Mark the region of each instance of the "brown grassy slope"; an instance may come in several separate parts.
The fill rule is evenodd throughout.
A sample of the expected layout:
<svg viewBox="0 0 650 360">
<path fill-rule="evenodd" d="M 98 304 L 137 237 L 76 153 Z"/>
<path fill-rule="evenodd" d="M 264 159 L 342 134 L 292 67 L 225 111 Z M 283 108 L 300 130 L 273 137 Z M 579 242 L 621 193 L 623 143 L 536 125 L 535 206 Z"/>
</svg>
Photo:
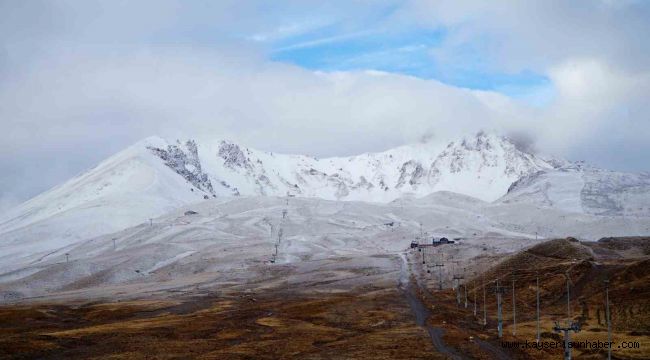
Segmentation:
<svg viewBox="0 0 650 360">
<path fill-rule="evenodd" d="M 585 321 L 592 320 L 597 322 L 598 314 L 604 323 L 605 280 L 610 279 L 610 302 L 613 326 L 621 331 L 644 332 L 650 331 L 650 256 L 639 256 L 637 249 L 644 249 L 647 243 L 647 238 L 610 239 L 594 243 L 581 242 L 570 238 L 550 240 L 510 256 L 482 273 L 489 288 L 494 289 L 494 280 L 498 278 L 501 286 L 505 286 L 507 292 L 504 296 L 506 307 L 511 307 L 512 281 L 514 277 L 517 305 L 522 321 L 531 318 L 535 315 L 536 293 L 536 279 L 539 274 L 540 288 L 540 302 L 545 314 L 550 314 L 559 320 L 567 316 L 566 274 L 570 277 L 571 309 L 574 319 L 583 316 Z M 480 278 L 474 278 L 475 283 L 480 283 Z"/>
<path fill-rule="evenodd" d="M 49 304 L 0 307 L 0 358 L 19 359 L 84 359 L 97 358 L 130 359 L 342 359 L 360 358 L 385 359 L 428 359 L 444 358 L 436 355 L 425 331 L 416 325 L 405 301 L 395 288 L 378 291 L 340 294 L 303 295 L 290 292 L 267 292 L 258 294 L 254 297 L 246 295 L 225 298 L 213 297 L 175 301 L 171 303 L 147 301 L 104 303 L 73 306 Z"/>
</svg>

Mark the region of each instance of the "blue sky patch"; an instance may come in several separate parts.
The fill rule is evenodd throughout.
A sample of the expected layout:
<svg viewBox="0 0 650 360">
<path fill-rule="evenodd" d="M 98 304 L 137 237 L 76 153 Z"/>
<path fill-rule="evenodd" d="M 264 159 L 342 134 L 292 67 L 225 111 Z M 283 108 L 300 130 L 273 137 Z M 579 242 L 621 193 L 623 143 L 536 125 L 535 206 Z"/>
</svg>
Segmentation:
<svg viewBox="0 0 650 360">
<path fill-rule="evenodd" d="M 531 71 L 522 71 L 518 73 L 504 73 L 488 69 L 482 65 L 481 50 L 471 47 L 461 55 L 462 63 L 450 61 L 438 61 L 433 52 L 442 45 L 446 35 L 446 30 L 415 29 L 399 32 L 370 28 L 366 30 L 361 29 L 341 34 L 337 25 L 330 25 L 305 34 L 283 39 L 272 44 L 270 58 L 275 61 L 289 63 L 312 70 L 331 71 L 376 70 L 407 75 L 425 79 L 434 79 L 453 86 L 474 89 L 495 91 L 540 106 L 547 104 L 553 97 L 553 89 L 551 81 L 545 76 Z"/>
</svg>

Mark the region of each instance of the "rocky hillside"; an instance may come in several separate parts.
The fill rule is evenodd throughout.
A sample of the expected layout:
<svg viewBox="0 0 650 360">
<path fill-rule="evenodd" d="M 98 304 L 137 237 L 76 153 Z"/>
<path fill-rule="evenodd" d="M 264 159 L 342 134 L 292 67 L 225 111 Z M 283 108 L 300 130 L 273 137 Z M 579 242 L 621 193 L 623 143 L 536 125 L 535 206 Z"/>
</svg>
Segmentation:
<svg viewBox="0 0 650 360">
<path fill-rule="evenodd" d="M 276 154 L 243 147 L 235 143 L 221 140 L 210 144 L 198 144 L 190 139 L 184 143 L 171 144 L 161 148 L 150 147 L 152 153 L 196 188 L 216 196 L 261 195 L 317 197 L 332 200 L 357 200 L 377 202 L 388 202 L 405 195 L 424 196 L 436 191 L 451 191 L 475 197 L 487 201 L 492 201 L 502 196 L 514 181 L 538 171 L 553 169 L 551 162 L 519 150 L 509 139 L 491 134 L 480 133 L 475 136 L 444 144 L 423 143 L 404 146 L 379 153 L 369 153 L 355 156 L 319 159 L 309 156 Z"/>
</svg>

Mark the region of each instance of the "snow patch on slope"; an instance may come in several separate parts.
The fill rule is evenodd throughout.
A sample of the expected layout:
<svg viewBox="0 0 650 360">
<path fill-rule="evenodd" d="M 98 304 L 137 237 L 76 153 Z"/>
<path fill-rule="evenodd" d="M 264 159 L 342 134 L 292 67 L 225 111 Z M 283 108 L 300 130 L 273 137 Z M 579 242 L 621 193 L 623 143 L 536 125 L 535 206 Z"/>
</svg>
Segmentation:
<svg viewBox="0 0 650 360">
<path fill-rule="evenodd" d="M 570 212 L 614 216 L 650 216 L 650 175 L 615 172 L 586 166 L 577 163 L 557 169 L 540 171 L 524 177 L 512 184 L 507 194 L 500 199 L 500 203 L 525 203 L 554 208 Z"/>
<path fill-rule="evenodd" d="M 3 293 L 21 296 L 35 296 L 93 287 L 104 291 L 109 285 L 126 284 L 141 284 L 154 287 L 164 287 L 179 281 L 187 286 L 210 279 L 224 283 L 243 283 L 249 280 L 256 281 L 273 266 L 287 265 L 302 267 L 317 266 L 322 258 L 337 261 L 343 257 L 351 258 L 354 263 L 367 256 L 389 256 L 403 251 L 421 230 L 429 237 L 461 237 L 460 243 L 472 242 L 478 245 L 477 249 L 496 247 L 513 250 L 534 239 L 574 236 L 593 240 L 605 236 L 634 235 L 650 231 L 650 218 L 629 218 L 572 213 L 525 203 L 491 203 L 448 192 L 440 192 L 421 199 L 414 199 L 412 204 L 401 204 L 399 200 L 389 204 L 331 201 L 309 198 L 286 199 L 273 197 L 243 197 L 209 200 L 179 209 L 154 220 L 152 225 L 142 224 L 113 233 L 83 240 L 52 253 L 40 249 L 25 256 L 3 259 L 0 263 L 0 302 Z M 276 264 L 269 264 L 280 227 L 283 233 Z M 191 209 L 198 214 L 188 216 L 183 214 Z"/>
<path fill-rule="evenodd" d="M 561 213 L 650 216 L 650 181 L 647 174 L 625 174 L 592 169 L 539 157 L 522 151 L 506 138 L 490 134 L 481 134 L 445 144 L 426 142 L 394 148 L 383 152 L 321 159 L 302 155 L 284 155 L 250 149 L 228 141 L 169 143 L 157 137 L 148 138 L 111 157 L 87 172 L 30 200 L 0 217 L 0 264 L 12 260 L 43 261 L 51 257 L 60 257 L 77 243 L 140 224 L 145 232 L 148 220 L 183 206 L 215 197 L 232 199 L 241 196 L 294 196 L 317 198 L 312 204 L 319 205 L 321 199 L 388 203 L 401 207 L 430 207 L 436 204 L 459 217 L 440 217 L 449 222 L 434 228 L 445 234 L 446 229 L 463 228 L 519 236 L 526 227 L 503 220 L 494 225 L 479 214 L 469 221 L 466 217 L 469 208 L 487 210 L 490 202 L 504 195 L 495 205 L 511 204 L 527 209 L 531 207 L 548 207 Z M 519 219 L 529 228 L 537 219 Z M 164 260 L 151 257 L 151 266 Z M 165 247 L 162 251 L 176 252 L 176 248 Z M 509 212 L 504 210 L 504 216 L 520 216 Z M 302 212 L 308 214 L 313 210 L 305 207 Z M 160 241 L 152 235 L 147 241 Z M 295 247 L 302 244 L 296 239 Z"/>
<path fill-rule="evenodd" d="M 165 165 L 157 158 L 153 157 L 147 147 L 161 147 L 166 145 L 163 139 L 152 137 L 144 140 L 111 157 L 92 169 L 51 190 L 40 195 L 11 210 L 0 218 L 0 263 L 8 258 L 26 256 L 39 251 L 54 251 L 88 238 L 115 231 L 138 224 L 187 204 L 202 200 L 205 194 Z"/>
</svg>

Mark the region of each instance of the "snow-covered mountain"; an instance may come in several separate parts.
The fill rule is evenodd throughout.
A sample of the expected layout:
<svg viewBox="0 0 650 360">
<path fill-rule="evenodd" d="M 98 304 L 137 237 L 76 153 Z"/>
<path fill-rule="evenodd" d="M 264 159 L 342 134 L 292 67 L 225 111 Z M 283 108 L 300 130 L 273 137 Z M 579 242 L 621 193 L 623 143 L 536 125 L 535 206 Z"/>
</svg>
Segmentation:
<svg viewBox="0 0 650 360">
<path fill-rule="evenodd" d="M 482 133 L 446 144 L 422 143 L 405 146 L 378 153 L 368 153 L 356 156 L 319 159 L 301 155 L 287 155 L 264 152 L 244 147 L 228 141 L 200 144 L 190 140 L 161 147 L 149 146 L 150 151 L 194 187 L 212 196 L 262 195 L 316 197 L 331 200 L 355 200 L 375 202 L 388 202 L 407 194 L 417 197 L 444 190 L 468 195 L 487 201 L 492 201 L 503 195 L 511 184 L 523 176 L 539 171 L 554 168 L 551 163 L 535 156 L 521 151 L 506 138 Z"/>
<path fill-rule="evenodd" d="M 44 249 L 63 247 L 82 239 L 119 230 L 146 221 L 150 218 L 162 215 L 183 205 L 203 200 L 203 193 L 188 190 L 187 181 L 172 171 L 146 148 L 153 146 L 167 146 L 163 140 L 155 138 L 148 138 L 131 146 L 84 173 L 24 203 L 0 216 L 0 247 L 5 249 L 0 257 L 16 255 L 12 244 L 20 244 L 20 252 L 30 253 L 33 249 Z"/>
<path fill-rule="evenodd" d="M 261 263 L 272 247 L 268 237 L 281 222 L 287 241 L 283 243 L 284 262 L 292 262 L 315 255 L 325 256 L 401 249 L 421 225 L 432 235 L 486 239 L 573 236 L 595 239 L 604 236 L 643 235 L 650 231 L 650 177 L 646 174 L 625 174 L 542 157 L 521 150 L 505 137 L 482 133 L 445 144 L 426 142 L 356 156 L 319 159 L 310 156 L 277 154 L 250 149 L 226 140 L 200 144 L 194 140 L 170 142 L 154 137 L 144 139 L 80 175 L 0 215 L 0 284 L 12 294 L 40 294 L 44 290 L 83 286 L 91 280 L 97 284 L 122 284 L 164 267 L 167 273 L 195 274 L 218 265 L 226 270 L 243 262 Z M 252 258 L 242 258 L 243 248 L 257 250 Z M 286 204 L 283 197 L 289 194 L 297 197 Z"/>
<path fill-rule="evenodd" d="M 564 161 L 543 158 L 521 150 L 507 138 L 492 134 L 480 133 L 444 144 L 426 142 L 403 146 L 378 153 L 368 153 L 355 156 L 318 159 L 310 156 L 277 154 L 248 148 L 229 141 L 201 143 L 192 140 L 171 142 L 155 137 L 144 139 L 73 179 L 34 198 L 0 216 L 0 258 L 63 248 L 79 241 L 141 224 L 183 206 L 213 198 L 248 196 L 291 196 L 385 203 L 401 198 L 420 198 L 439 191 L 448 191 L 490 202 L 497 200 L 504 204 L 523 202 L 543 207 L 555 207 L 563 211 L 607 215 L 634 214 L 647 215 L 650 184 L 647 175 L 623 174 L 582 167 Z"/>
<path fill-rule="evenodd" d="M 624 173 L 595 168 L 581 163 L 574 163 L 560 168 L 549 170 L 541 170 L 523 177 L 512 184 L 506 195 L 499 200 L 500 203 L 525 203 L 554 208 L 569 212 L 614 216 L 650 216 L 650 174 L 644 173 Z"/>
</svg>

